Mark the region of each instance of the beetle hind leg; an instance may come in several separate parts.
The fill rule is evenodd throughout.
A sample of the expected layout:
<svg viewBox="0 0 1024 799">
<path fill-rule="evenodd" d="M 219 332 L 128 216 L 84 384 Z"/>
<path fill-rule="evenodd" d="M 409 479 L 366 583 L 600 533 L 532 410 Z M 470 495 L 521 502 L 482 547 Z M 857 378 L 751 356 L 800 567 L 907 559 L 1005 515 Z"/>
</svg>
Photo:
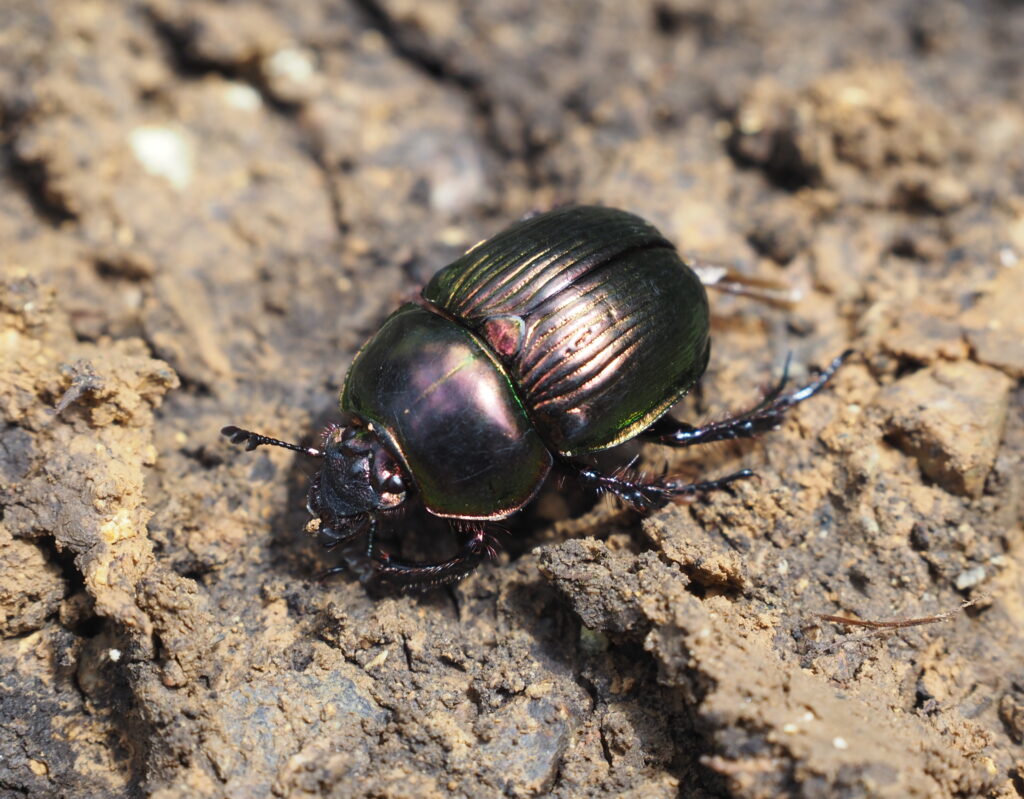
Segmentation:
<svg viewBox="0 0 1024 799">
<path fill-rule="evenodd" d="M 781 380 L 764 398 L 758 405 L 746 411 L 700 427 L 690 425 L 663 416 L 640 434 L 640 438 L 667 446 L 684 447 L 718 441 L 752 437 L 776 428 L 781 424 L 788 410 L 821 391 L 853 351 L 848 350 L 836 358 L 809 383 L 791 393 L 783 393 L 788 381 L 788 360 Z"/>
<path fill-rule="evenodd" d="M 755 473 L 747 468 L 716 479 L 691 483 L 685 483 L 662 477 L 651 478 L 643 475 L 631 474 L 625 470 L 610 474 L 604 474 L 594 469 L 576 467 L 577 475 L 584 485 L 599 491 L 611 492 L 639 512 L 649 512 L 665 506 L 672 499 L 678 497 L 692 497 L 705 492 L 723 488 L 736 481 L 753 477 Z"/>
</svg>

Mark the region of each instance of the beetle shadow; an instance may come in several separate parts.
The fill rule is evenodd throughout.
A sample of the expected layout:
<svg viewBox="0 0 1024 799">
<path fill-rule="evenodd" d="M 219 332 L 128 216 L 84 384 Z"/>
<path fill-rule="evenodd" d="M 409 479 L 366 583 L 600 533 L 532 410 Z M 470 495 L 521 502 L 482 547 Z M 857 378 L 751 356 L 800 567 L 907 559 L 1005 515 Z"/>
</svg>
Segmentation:
<svg viewBox="0 0 1024 799">
<path fill-rule="evenodd" d="M 304 530 L 311 517 L 306 508 L 307 495 L 311 482 L 320 469 L 320 460 L 297 453 L 285 475 L 287 487 L 285 504 L 269 520 L 269 536 L 270 566 L 275 570 L 286 573 L 289 578 L 314 582 L 324 570 L 336 565 L 329 556 L 325 557 L 324 547 L 313 536 Z M 297 442 L 304 446 L 320 447 L 322 431 L 330 425 L 344 421 L 334 404 L 327 404 L 315 414 L 308 433 Z"/>
</svg>

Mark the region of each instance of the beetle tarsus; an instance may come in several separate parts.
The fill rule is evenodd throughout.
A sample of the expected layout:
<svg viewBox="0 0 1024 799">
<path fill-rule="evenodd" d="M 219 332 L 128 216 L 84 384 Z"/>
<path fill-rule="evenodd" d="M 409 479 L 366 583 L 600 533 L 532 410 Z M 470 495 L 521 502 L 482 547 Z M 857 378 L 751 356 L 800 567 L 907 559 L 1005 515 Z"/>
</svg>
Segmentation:
<svg viewBox="0 0 1024 799">
<path fill-rule="evenodd" d="M 789 409 L 813 396 L 823 389 L 853 351 L 847 350 L 836 358 L 810 382 L 801 388 L 787 394 L 782 393 L 788 381 L 789 357 L 786 363 L 782 378 L 759 404 L 747 411 L 700 427 L 696 427 L 667 417 L 662 417 L 641 434 L 642 438 L 668 446 L 685 447 L 718 441 L 752 437 L 774 429 L 780 425 Z"/>
<path fill-rule="evenodd" d="M 692 497 L 705 492 L 721 489 L 736 481 L 754 476 L 754 472 L 749 469 L 743 469 L 720 478 L 692 483 L 684 483 L 663 477 L 651 478 L 622 471 L 612 474 L 604 474 L 589 468 L 580 468 L 577 473 L 581 481 L 587 486 L 597 490 L 610 492 L 638 511 L 644 513 L 666 506 L 671 499 L 681 497 Z"/>
<path fill-rule="evenodd" d="M 338 565 L 321 571 L 316 575 L 316 579 L 318 582 L 322 582 L 333 575 L 342 573 L 347 570 L 347 566 L 343 565 Z"/>
</svg>

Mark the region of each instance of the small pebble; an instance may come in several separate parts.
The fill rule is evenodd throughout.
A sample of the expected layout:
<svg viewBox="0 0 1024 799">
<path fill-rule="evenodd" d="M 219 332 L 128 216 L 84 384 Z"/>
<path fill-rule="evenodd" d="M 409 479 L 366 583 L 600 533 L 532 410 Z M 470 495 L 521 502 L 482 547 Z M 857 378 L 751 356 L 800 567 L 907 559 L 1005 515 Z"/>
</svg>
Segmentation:
<svg viewBox="0 0 1024 799">
<path fill-rule="evenodd" d="M 277 51 L 266 60 L 265 67 L 267 72 L 271 77 L 287 79 L 297 84 L 305 83 L 311 80 L 316 72 L 313 54 L 309 51 L 301 48 L 289 47 Z"/>
<path fill-rule="evenodd" d="M 259 93 L 249 85 L 236 82 L 231 82 L 225 87 L 224 96 L 227 105 L 238 110 L 245 111 L 257 111 L 262 105 L 262 99 Z"/>
<path fill-rule="evenodd" d="M 955 586 L 957 590 L 963 591 L 975 586 L 982 582 L 986 578 L 986 573 L 983 566 L 976 566 L 960 573 L 955 580 Z"/>
<path fill-rule="evenodd" d="M 188 186 L 191 181 L 193 172 L 193 148 L 182 131 L 169 127 L 152 125 L 135 128 L 130 134 L 130 145 L 137 160 L 149 174 L 166 179 L 176 190 L 182 190 Z"/>
</svg>

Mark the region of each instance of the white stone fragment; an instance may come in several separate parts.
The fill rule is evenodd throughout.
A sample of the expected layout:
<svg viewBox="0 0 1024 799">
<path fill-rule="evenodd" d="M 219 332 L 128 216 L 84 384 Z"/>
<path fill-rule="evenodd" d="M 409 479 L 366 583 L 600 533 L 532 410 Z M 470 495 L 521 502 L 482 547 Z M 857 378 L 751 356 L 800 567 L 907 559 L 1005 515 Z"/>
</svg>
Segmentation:
<svg viewBox="0 0 1024 799">
<path fill-rule="evenodd" d="M 955 586 L 957 590 L 963 591 L 980 583 L 985 579 L 986 575 L 984 567 L 979 565 L 961 572 L 955 579 Z"/>
<path fill-rule="evenodd" d="M 262 105 L 262 99 L 259 93 L 249 85 L 243 83 L 231 82 L 225 86 L 224 97 L 227 105 L 238 110 L 251 112 L 259 109 Z"/>
<path fill-rule="evenodd" d="M 183 190 L 191 182 L 194 164 L 194 153 L 193 148 L 183 131 L 172 127 L 153 125 L 136 127 L 130 134 L 130 144 L 135 157 L 148 173 L 166 180 L 177 190 Z"/>
<path fill-rule="evenodd" d="M 307 83 L 316 75 L 316 68 L 314 54 L 306 49 L 295 47 L 286 47 L 277 51 L 266 60 L 265 68 L 269 77 L 286 79 L 298 84 Z"/>
</svg>

